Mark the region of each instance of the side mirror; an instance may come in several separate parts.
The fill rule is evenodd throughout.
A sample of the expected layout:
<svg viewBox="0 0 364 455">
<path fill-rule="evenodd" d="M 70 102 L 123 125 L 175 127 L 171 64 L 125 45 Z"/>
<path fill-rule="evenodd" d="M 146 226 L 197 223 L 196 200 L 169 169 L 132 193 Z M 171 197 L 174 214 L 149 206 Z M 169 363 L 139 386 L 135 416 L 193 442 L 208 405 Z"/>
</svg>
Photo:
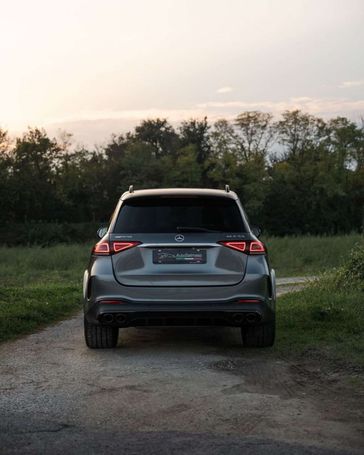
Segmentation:
<svg viewBox="0 0 364 455">
<path fill-rule="evenodd" d="M 97 231 L 97 235 L 100 239 L 104 237 L 108 230 L 108 228 L 106 227 L 100 227 Z"/>
<path fill-rule="evenodd" d="M 252 233 L 253 233 L 258 239 L 262 233 L 262 229 L 259 227 L 254 226 L 254 227 L 251 228 Z"/>
</svg>

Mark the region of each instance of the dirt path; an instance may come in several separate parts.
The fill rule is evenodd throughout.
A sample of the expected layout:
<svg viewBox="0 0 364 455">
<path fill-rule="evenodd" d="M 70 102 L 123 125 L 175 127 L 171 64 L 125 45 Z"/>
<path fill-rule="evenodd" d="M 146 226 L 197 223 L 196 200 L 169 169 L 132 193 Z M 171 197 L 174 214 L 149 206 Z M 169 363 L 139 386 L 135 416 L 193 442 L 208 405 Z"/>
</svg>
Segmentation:
<svg viewBox="0 0 364 455">
<path fill-rule="evenodd" d="M 318 365 L 304 365 L 283 359 L 269 350 L 248 350 L 241 347 L 239 330 L 224 328 L 148 328 L 123 330 L 118 348 L 113 350 L 89 350 L 83 345 L 82 316 L 78 316 L 23 339 L 3 344 L 0 349 L 0 453 L 43 454 L 95 453 L 162 454 L 178 453 L 199 454 L 318 454 L 359 453 L 364 441 L 362 422 L 363 418 L 362 397 L 353 394 L 354 386 L 345 383 L 339 376 L 325 375 Z"/>
</svg>

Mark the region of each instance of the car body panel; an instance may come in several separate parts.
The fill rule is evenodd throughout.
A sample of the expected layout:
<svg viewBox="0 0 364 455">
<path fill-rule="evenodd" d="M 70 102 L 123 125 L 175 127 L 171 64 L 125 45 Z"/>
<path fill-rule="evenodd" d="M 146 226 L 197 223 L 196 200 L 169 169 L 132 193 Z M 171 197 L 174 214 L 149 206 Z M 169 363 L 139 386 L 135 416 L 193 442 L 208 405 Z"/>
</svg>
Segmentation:
<svg viewBox="0 0 364 455">
<path fill-rule="evenodd" d="M 216 190 L 185 189 L 187 190 L 170 189 L 166 190 L 144 190 L 133 193 L 124 193 L 115 210 L 107 233 L 101 241 L 136 241 L 141 242 L 137 247 L 109 256 L 101 256 L 91 255 L 89 266 L 85 272 L 83 289 L 85 318 L 92 324 L 103 324 L 103 315 L 110 314 L 116 316 L 121 313 L 127 316 L 127 321 L 123 323 L 111 322 L 119 326 L 154 325 L 159 321 L 169 325 L 175 320 L 187 325 L 238 325 L 234 319 L 235 314 L 256 314 L 258 323 L 273 320 L 275 310 L 275 272 L 270 268 L 267 254 L 250 255 L 222 246 L 219 241 L 234 241 L 257 240 L 250 230 L 245 213 L 235 193 Z M 183 243 L 176 241 L 175 236 L 179 233 L 147 234 L 118 234 L 113 231 L 120 208 L 124 200 L 151 194 L 155 196 L 159 194 L 203 196 L 210 195 L 229 198 L 236 201 L 248 232 L 200 233 L 184 233 Z M 195 247 L 207 249 L 206 264 L 153 264 L 153 251 L 157 248 L 170 248 L 181 247 L 181 243 L 186 248 Z M 123 303 L 110 304 L 105 302 L 122 301 Z M 244 318 L 240 325 L 246 323 Z"/>
</svg>

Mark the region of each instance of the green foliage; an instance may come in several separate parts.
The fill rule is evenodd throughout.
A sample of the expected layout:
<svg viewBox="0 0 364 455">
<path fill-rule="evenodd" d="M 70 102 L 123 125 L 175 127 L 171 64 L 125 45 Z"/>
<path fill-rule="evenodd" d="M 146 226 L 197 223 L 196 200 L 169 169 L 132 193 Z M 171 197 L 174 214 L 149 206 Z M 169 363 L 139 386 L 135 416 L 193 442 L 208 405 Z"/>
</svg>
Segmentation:
<svg viewBox="0 0 364 455">
<path fill-rule="evenodd" d="M 297 349 L 308 352 L 323 352 L 327 356 L 333 359 L 339 359 L 348 363 L 357 363 L 364 367 L 364 244 L 355 245 L 341 267 L 325 273 L 317 280 L 301 291 L 285 295 L 278 300 L 278 341 L 277 348 L 288 351 Z"/>
<path fill-rule="evenodd" d="M 313 355 L 325 356 L 334 360 L 339 359 L 348 363 L 358 363 L 364 366 L 364 315 L 363 292 L 353 289 L 340 291 L 334 287 L 328 287 L 327 282 L 323 285 L 314 284 L 300 291 L 284 295 L 278 299 L 277 310 L 277 339 L 275 349 L 284 352 L 289 353 L 298 351 Z"/>
<path fill-rule="evenodd" d="M 0 266 L 0 287 L 12 286 L 23 287 L 47 284 L 68 285 L 81 285 L 84 269 L 86 269 L 90 254 L 92 242 L 89 244 L 80 244 L 58 245 L 44 248 L 39 246 L 27 247 L 0 247 L 0 253 L 1 257 Z"/>
<path fill-rule="evenodd" d="M 6 287 L 1 288 L 0 295 L 0 342 L 9 339 L 13 338 L 21 334 L 29 333 L 49 323 L 57 321 L 81 309 L 80 290 L 79 286 L 68 286 L 46 285 L 37 287 Z"/>
<path fill-rule="evenodd" d="M 57 244 L 70 243 L 83 243 L 88 240 L 96 239 L 97 230 L 100 226 L 100 223 L 58 223 L 36 222 L 28 223 L 10 223 L 0 226 L 0 236 L 3 240 L 1 243 L 9 246 L 26 245 L 38 245 L 43 247 Z"/>
<path fill-rule="evenodd" d="M 271 264 L 279 277 L 308 275 L 309 276 L 316 275 L 330 269 L 340 267 L 348 258 L 351 250 L 356 243 L 364 245 L 364 237 L 358 234 L 350 234 L 352 235 L 330 236 L 297 236 L 275 237 L 267 237 L 263 239 L 267 246 Z"/>
<path fill-rule="evenodd" d="M 364 292 L 364 243 L 359 244 L 359 242 L 352 250 L 348 259 L 342 267 L 338 269 L 334 275 L 334 283 L 337 289 L 358 289 Z M 364 304 L 364 295 L 363 297 L 363 306 Z"/>
<path fill-rule="evenodd" d="M 1 259 L 0 264 L 0 342 L 24 334 L 29 333 L 48 324 L 59 320 L 81 310 L 82 282 L 82 274 L 87 265 L 90 251 L 90 245 L 59 245 L 47 248 L 37 247 L 0 248 Z"/>
<path fill-rule="evenodd" d="M 58 140 L 49 138 L 44 130 L 30 129 L 21 137 L 12 142 L 6 132 L 0 129 L 0 186 L 2 241 L 8 244 L 36 242 L 49 245 L 55 241 L 70 241 L 73 234 L 76 242 L 83 228 L 70 230 L 70 224 L 90 222 L 97 223 L 108 220 L 120 195 L 133 183 L 135 188 L 178 187 L 207 187 L 224 188 L 225 183 L 238 193 L 253 225 L 261 225 L 270 235 L 336 234 L 363 230 L 364 215 L 364 127 L 342 117 L 326 120 L 298 111 L 286 111 L 276 123 L 268 112 L 242 112 L 233 123 L 221 118 L 211 126 L 206 118 L 185 120 L 176 130 L 164 119 L 143 120 L 134 130 L 123 135 L 113 135 L 107 145 L 90 150 L 79 148 L 72 150 L 70 134 L 64 133 Z M 50 232 L 39 242 L 41 227 L 34 227 L 40 223 L 53 223 Z M 13 228 L 22 223 L 24 227 L 17 240 Z"/>
</svg>

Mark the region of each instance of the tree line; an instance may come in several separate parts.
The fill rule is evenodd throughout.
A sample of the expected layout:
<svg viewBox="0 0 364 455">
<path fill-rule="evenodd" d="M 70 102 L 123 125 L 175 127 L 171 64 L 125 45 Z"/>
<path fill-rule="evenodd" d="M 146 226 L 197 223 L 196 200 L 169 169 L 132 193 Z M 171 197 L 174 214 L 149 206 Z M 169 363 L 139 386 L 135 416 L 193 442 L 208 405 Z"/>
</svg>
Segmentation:
<svg viewBox="0 0 364 455">
<path fill-rule="evenodd" d="M 64 133 L 58 138 L 50 138 L 43 129 L 30 128 L 20 137 L 12 139 L 5 130 L 0 129 L 0 198 L 1 202 L 0 221 L 3 226 L 41 222 L 73 223 L 100 222 L 108 219 L 120 195 L 133 183 L 134 188 L 193 187 L 223 188 L 226 183 L 239 195 L 252 224 L 262 226 L 265 232 L 275 235 L 328 234 L 362 231 L 364 218 L 364 127 L 342 116 L 327 120 L 299 111 L 284 111 L 279 120 L 275 120 L 271 114 L 257 111 L 242 112 L 233 122 L 222 119 L 211 124 L 207 118 L 185 120 L 176 129 L 165 119 L 151 119 L 142 121 L 134 130 L 125 134 L 113 135 L 106 145 L 92 148 L 72 147 L 72 134 Z"/>
</svg>

